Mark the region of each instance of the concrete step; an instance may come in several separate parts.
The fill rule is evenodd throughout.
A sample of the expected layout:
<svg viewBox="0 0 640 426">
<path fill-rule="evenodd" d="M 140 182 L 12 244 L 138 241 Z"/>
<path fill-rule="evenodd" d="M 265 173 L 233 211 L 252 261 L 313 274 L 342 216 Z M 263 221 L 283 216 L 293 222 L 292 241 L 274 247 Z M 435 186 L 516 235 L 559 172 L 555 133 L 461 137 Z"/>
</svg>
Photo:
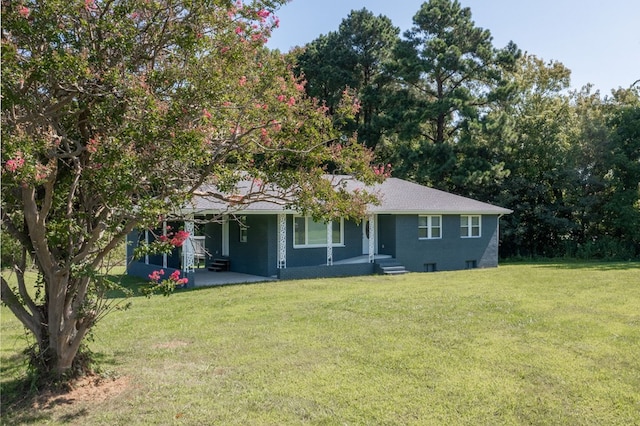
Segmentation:
<svg viewBox="0 0 640 426">
<path fill-rule="evenodd" d="M 391 275 L 395 275 L 404 274 L 408 272 L 404 266 L 400 265 L 397 265 L 393 266 L 381 266 L 382 273 L 384 274 Z"/>
<path fill-rule="evenodd" d="M 406 271 L 406 269 L 403 265 L 387 266 L 386 265 L 381 267 L 381 269 L 384 271 Z"/>
<path fill-rule="evenodd" d="M 207 269 L 211 271 L 221 272 L 222 271 L 228 271 L 229 269 L 229 263 L 230 263 L 228 259 L 214 259 L 212 263 L 211 262 Z"/>
<path fill-rule="evenodd" d="M 376 261 L 377 266 L 382 274 L 392 275 L 396 275 L 403 274 L 408 272 L 404 266 L 400 262 L 393 258 L 387 258 L 381 259 Z"/>
<path fill-rule="evenodd" d="M 391 271 L 383 270 L 383 274 L 388 275 L 398 275 L 407 273 L 409 272 L 405 269 L 401 269 L 403 270 L 395 270 Z"/>
</svg>

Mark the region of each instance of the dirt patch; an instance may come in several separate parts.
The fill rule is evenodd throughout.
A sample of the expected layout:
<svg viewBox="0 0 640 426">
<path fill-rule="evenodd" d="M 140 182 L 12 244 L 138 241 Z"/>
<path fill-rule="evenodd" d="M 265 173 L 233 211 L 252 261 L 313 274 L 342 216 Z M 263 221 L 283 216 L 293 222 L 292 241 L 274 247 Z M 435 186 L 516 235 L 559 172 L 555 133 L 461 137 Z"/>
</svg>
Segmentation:
<svg viewBox="0 0 640 426">
<path fill-rule="evenodd" d="M 130 386 L 130 382 L 129 378 L 125 376 L 114 378 L 107 378 L 96 375 L 81 378 L 69 385 L 69 390 L 65 392 L 46 392 L 38 396 L 33 404 L 33 408 L 38 410 L 43 409 L 50 409 L 59 405 L 71 405 L 89 401 L 93 403 L 99 403 L 120 394 Z"/>
<path fill-rule="evenodd" d="M 177 341 L 173 341 L 161 343 L 153 345 L 154 350 L 155 349 L 173 349 L 188 346 L 189 342 L 182 341 L 176 340 Z"/>
</svg>

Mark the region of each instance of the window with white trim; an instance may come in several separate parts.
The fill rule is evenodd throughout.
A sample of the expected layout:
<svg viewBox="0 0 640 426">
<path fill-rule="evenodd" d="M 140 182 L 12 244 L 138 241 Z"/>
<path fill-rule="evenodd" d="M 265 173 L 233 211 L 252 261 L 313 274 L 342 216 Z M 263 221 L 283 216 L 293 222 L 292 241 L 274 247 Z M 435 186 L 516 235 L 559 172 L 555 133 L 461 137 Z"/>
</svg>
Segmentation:
<svg viewBox="0 0 640 426">
<path fill-rule="evenodd" d="M 481 236 L 481 215 L 462 215 L 460 218 L 460 234 L 461 238 L 477 238 Z"/>
<path fill-rule="evenodd" d="M 301 216 L 294 216 L 293 231 L 294 247 L 327 247 L 327 224 L 322 222 L 316 222 L 311 217 Z M 343 229 L 343 218 L 338 221 L 332 221 L 332 245 L 343 245 L 344 238 Z"/>
<path fill-rule="evenodd" d="M 418 239 L 438 239 L 442 238 L 442 221 L 441 216 L 437 215 L 418 215 Z"/>
<path fill-rule="evenodd" d="M 244 243 L 247 242 L 248 236 L 247 217 L 245 216 L 240 216 L 239 219 L 239 241 Z"/>
</svg>

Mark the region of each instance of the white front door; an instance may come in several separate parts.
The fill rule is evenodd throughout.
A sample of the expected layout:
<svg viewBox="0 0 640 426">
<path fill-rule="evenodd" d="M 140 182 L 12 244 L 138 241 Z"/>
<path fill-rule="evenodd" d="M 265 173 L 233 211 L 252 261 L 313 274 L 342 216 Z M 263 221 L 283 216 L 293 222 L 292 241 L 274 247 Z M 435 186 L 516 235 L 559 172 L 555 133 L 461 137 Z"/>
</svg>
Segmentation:
<svg viewBox="0 0 640 426">
<path fill-rule="evenodd" d="M 362 222 L 362 254 L 365 255 L 369 254 L 369 244 L 370 232 L 373 230 L 370 230 L 370 224 L 368 218 L 365 218 Z"/>
</svg>

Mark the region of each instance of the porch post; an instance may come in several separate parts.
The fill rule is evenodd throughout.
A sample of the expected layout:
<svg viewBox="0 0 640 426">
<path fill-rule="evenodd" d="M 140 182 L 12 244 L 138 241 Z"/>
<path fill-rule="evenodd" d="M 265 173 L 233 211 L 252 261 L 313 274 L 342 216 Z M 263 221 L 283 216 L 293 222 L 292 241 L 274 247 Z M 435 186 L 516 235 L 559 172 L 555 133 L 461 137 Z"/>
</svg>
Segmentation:
<svg viewBox="0 0 640 426">
<path fill-rule="evenodd" d="M 227 215 L 223 215 L 222 222 L 222 239 L 221 243 L 222 251 L 222 256 L 229 256 L 229 216 Z"/>
<path fill-rule="evenodd" d="M 163 253 L 162 258 L 163 268 L 167 268 L 167 253 Z M 167 237 L 167 222 L 165 221 L 163 221 L 163 236 Z"/>
<path fill-rule="evenodd" d="M 333 257 L 332 236 L 332 221 L 328 221 L 327 224 L 327 265 L 329 266 L 333 265 Z"/>
<path fill-rule="evenodd" d="M 369 263 L 374 263 L 375 259 L 375 251 L 376 243 L 375 238 L 376 234 L 375 229 L 376 231 L 375 214 L 370 214 L 368 218 L 369 226 L 369 255 L 368 253 L 369 259 Z"/>
<path fill-rule="evenodd" d="M 287 249 L 286 242 L 287 244 L 286 231 L 286 214 L 282 213 L 283 214 L 278 214 L 278 254 L 277 269 L 286 269 L 286 257 Z"/>
<path fill-rule="evenodd" d="M 149 241 L 149 231 L 147 230 L 145 230 L 145 246 L 148 247 Z M 149 264 L 149 256 L 148 251 L 145 255 L 145 259 L 144 260 L 147 265 Z"/>
<path fill-rule="evenodd" d="M 184 242 L 182 246 L 183 260 L 182 268 L 183 272 L 187 273 L 194 272 L 195 268 L 194 253 L 194 248 L 192 238 L 194 231 L 194 222 L 188 220 L 184 222 L 184 230 L 189 233 L 188 237 Z"/>
</svg>

